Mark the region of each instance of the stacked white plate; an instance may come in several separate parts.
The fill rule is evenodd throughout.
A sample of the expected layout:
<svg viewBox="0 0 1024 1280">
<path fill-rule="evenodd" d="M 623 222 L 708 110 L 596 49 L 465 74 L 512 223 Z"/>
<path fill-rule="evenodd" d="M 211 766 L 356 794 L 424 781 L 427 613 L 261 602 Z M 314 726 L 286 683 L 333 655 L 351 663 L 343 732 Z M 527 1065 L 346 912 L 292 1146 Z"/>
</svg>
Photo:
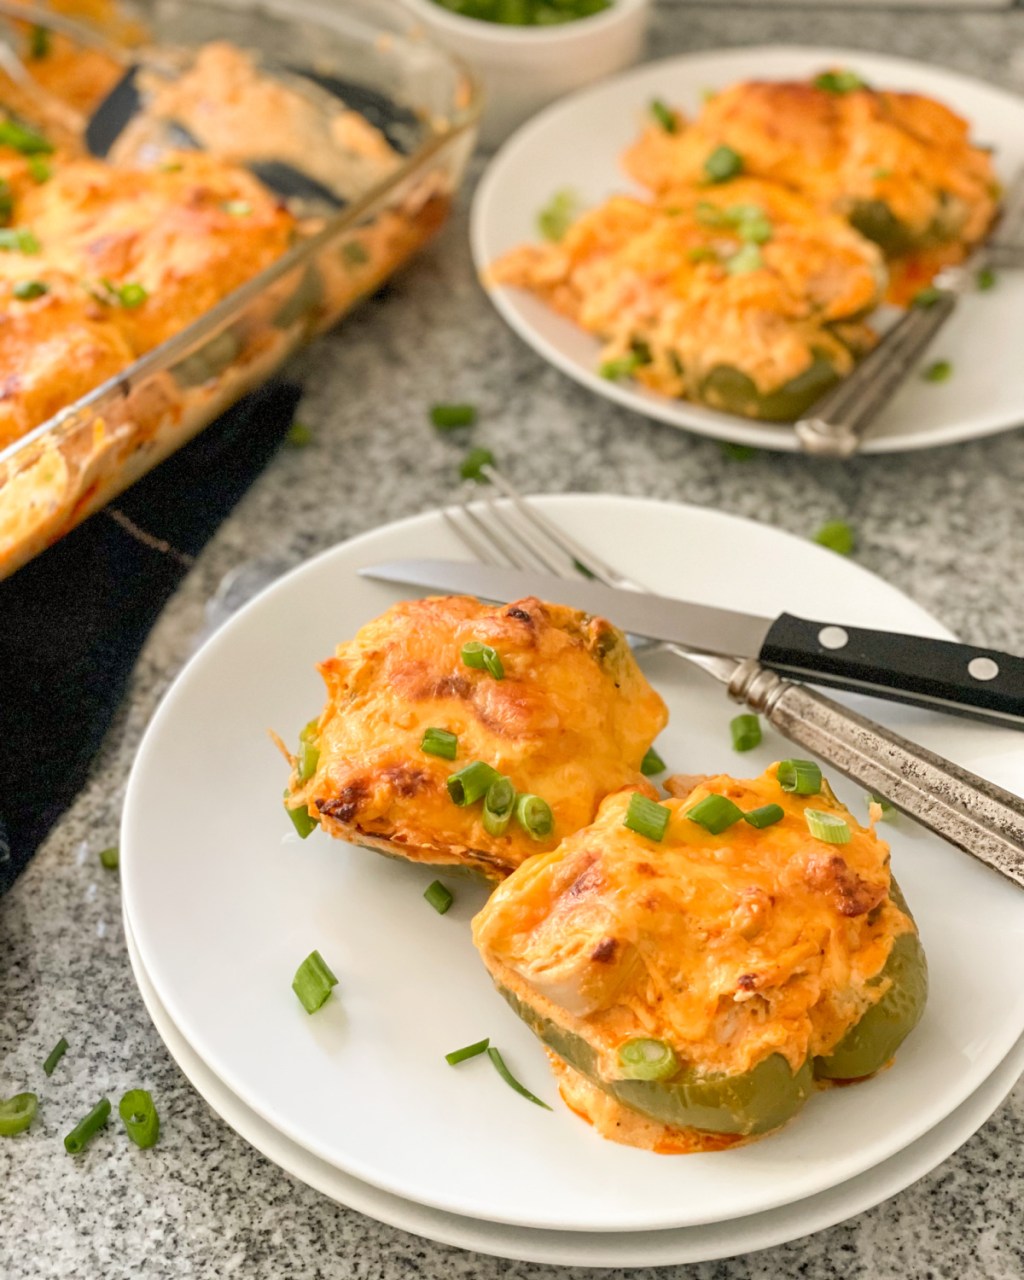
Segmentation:
<svg viewBox="0 0 1024 1280">
<path fill-rule="evenodd" d="M 901 818 L 890 824 L 894 868 L 918 919 L 930 963 L 932 991 L 926 1016 L 888 1071 L 854 1088 L 821 1092 L 781 1133 L 734 1151 L 669 1159 L 604 1142 L 559 1102 L 540 1045 L 497 996 L 472 947 L 468 926 L 487 889 L 447 876 L 457 898 L 451 912 L 439 917 L 421 898 L 434 873 L 314 835 L 300 843 L 280 807 L 285 767 L 266 734 L 271 727 L 290 740 L 322 704 L 316 663 L 399 596 L 395 590 L 357 577 L 361 565 L 409 554 L 466 557 L 439 515 L 429 514 L 386 527 L 321 555 L 277 583 L 224 626 L 191 661 L 159 708 L 140 749 L 126 799 L 121 847 L 126 932 L 143 999 L 168 1047 L 194 1085 L 229 1124 L 289 1172 L 347 1206 L 426 1237 L 501 1256 L 574 1265 L 649 1265 L 698 1261 L 771 1246 L 835 1223 L 899 1191 L 942 1161 L 989 1116 L 1024 1068 L 1024 992 L 1015 976 L 1024 936 L 1024 895 L 994 874 Z M 537 501 L 575 536 L 653 590 L 713 604 L 942 636 L 942 627 L 900 593 L 835 554 L 765 527 L 707 511 L 622 497 L 565 496 Z M 674 771 L 756 773 L 794 748 L 771 734 L 746 757 L 731 752 L 727 723 L 735 711 L 718 686 L 668 654 L 644 660 L 673 717 L 658 747 Z M 862 699 L 858 708 L 1014 791 L 1024 787 L 1024 743 L 1014 732 Z M 305 1013 L 289 987 L 297 965 L 316 947 L 340 979 L 332 999 L 313 1017 Z M 513 1071 L 555 1109 L 545 1112 L 506 1088 L 485 1056 L 450 1068 L 444 1053 L 489 1035 Z M 865 804 L 857 789 L 835 778 L 840 795 L 856 810 Z"/>
</svg>

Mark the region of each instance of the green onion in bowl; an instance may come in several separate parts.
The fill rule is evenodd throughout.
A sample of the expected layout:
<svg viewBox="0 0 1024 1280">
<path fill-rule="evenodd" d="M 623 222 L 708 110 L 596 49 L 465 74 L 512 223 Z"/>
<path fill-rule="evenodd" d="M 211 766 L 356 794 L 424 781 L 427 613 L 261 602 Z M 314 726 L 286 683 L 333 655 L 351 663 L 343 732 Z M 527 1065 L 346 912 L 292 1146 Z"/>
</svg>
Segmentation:
<svg viewBox="0 0 1024 1280">
<path fill-rule="evenodd" d="M 557 25 L 592 16 L 610 8 L 612 0 L 432 0 L 441 8 L 460 16 L 503 25 L 526 26 L 546 26 Z"/>
</svg>

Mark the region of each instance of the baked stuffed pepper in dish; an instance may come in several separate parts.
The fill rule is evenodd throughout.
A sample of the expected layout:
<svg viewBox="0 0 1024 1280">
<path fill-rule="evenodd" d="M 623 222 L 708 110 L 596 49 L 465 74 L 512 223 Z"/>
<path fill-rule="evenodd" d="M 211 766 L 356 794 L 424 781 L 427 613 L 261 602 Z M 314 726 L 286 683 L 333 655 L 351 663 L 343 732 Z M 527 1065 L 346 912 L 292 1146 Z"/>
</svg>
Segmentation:
<svg viewBox="0 0 1024 1280">
<path fill-rule="evenodd" d="M 860 1079 L 883 1069 L 922 1015 L 927 987 L 925 959 L 913 920 L 890 873 L 888 846 L 840 805 L 812 762 L 786 760 L 750 782 L 719 776 L 679 787 L 684 796 L 659 803 L 629 788 L 605 799 L 592 826 L 568 836 L 556 850 L 532 858 L 500 885 L 474 921 L 474 940 L 500 992 L 548 1047 L 565 1101 L 607 1138 L 667 1154 L 716 1149 L 777 1129 L 799 1110 L 819 1081 Z"/>
<path fill-rule="evenodd" d="M 318 720 L 306 726 L 284 799 L 301 832 L 319 824 L 328 834 L 420 863 L 468 867 L 499 879 L 535 853 L 552 849 L 566 836 L 591 823 L 604 797 L 624 787 L 650 789 L 640 770 L 644 757 L 668 716 L 663 702 L 642 674 L 622 634 L 605 620 L 530 598 L 505 606 L 487 606 L 469 596 L 405 600 L 368 624 L 319 667 L 327 687 L 327 703 Z"/>
</svg>

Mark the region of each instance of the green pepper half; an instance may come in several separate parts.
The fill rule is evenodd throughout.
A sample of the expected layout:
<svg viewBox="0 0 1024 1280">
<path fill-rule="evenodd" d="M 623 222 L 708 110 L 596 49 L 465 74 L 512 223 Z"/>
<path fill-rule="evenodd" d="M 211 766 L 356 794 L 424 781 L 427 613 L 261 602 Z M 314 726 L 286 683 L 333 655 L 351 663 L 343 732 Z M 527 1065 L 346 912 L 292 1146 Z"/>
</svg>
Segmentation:
<svg viewBox="0 0 1024 1280">
<path fill-rule="evenodd" d="M 715 408 L 743 416 L 769 421 L 795 421 L 837 382 L 840 376 L 830 359 L 823 352 L 815 351 L 811 365 L 774 391 L 762 392 L 748 375 L 734 366 L 720 365 L 711 370 L 700 387 L 700 400 Z"/>
</svg>

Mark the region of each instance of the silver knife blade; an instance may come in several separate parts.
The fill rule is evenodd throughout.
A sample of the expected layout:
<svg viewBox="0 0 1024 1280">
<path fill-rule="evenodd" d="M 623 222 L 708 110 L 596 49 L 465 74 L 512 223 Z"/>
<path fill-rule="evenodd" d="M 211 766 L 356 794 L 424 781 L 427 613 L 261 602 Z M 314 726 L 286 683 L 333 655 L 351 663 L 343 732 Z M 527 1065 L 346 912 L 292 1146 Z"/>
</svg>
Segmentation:
<svg viewBox="0 0 1024 1280">
<path fill-rule="evenodd" d="M 359 575 L 385 581 L 471 595 L 494 601 L 508 602 L 531 596 L 558 602 L 607 619 L 627 633 L 682 646 L 701 652 L 739 658 L 758 656 L 773 620 L 747 614 L 609 586 L 582 578 L 564 578 L 537 572 L 443 559 L 404 559 L 362 567 Z"/>
</svg>

